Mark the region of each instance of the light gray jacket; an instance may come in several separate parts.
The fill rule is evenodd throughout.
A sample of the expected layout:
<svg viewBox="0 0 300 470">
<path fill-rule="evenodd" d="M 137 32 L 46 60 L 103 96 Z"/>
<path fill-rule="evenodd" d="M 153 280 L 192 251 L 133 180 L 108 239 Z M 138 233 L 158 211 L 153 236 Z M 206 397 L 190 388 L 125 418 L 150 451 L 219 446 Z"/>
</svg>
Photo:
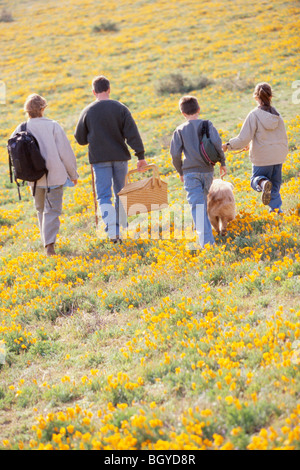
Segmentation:
<svg viewBox="0 0 300 470">
<path fill-rule="evenodd" d="M 76 159 L 74 153 L 67 137 L 63 129 L 57 122 L 42 116 L 41 118 L 32 118 L 27 120 L 27 130 L 34 135 L 38 142 L 42 156 L 44 157 L 48 171 L 47 182 L 45 175 L 37 182 L 37 186 L 45 188 L 48 183 L 48 187 L 64 185 L 66 182 L 68 177 L 72 180 L 77 180 L 78 178 Z M 21 128 L 21 123 L 12 134 L 13 137 Z M 34 183 L 28 183 L 32 186 Z"/>
<path fill-rule="evenodd" d="M 252 163 L 256 166 L 266 166 L 280 164 L 284 162 L 288 153 L 288 140 L 283 119 L 279 113 L 273 108 L 274 114 L 257 107 L 249 113 L 244 123 L 238 136 L 229 140 L 231 150 L 240 150 L 250 144 L 249 153 L 249 157 Z"/>
</svg>

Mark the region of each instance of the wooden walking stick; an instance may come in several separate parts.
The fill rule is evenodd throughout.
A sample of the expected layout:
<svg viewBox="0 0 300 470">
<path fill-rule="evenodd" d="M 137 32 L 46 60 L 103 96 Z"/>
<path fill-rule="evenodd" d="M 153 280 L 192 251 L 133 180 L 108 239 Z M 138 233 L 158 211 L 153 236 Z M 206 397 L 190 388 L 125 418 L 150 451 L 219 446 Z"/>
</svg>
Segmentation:
<svg viewBox="0 0 300 470">
<path fill-rule="evenodd" d="M 95 217 L 96 229 L 98 228 L 98 217 L 97 212 L 98 214 L 97 198 L 96 200 L 95 185 L 94 174 L 93 169 L 91 164 L 92 181 L 93 194 L 94 204 Z"/>
</svg>

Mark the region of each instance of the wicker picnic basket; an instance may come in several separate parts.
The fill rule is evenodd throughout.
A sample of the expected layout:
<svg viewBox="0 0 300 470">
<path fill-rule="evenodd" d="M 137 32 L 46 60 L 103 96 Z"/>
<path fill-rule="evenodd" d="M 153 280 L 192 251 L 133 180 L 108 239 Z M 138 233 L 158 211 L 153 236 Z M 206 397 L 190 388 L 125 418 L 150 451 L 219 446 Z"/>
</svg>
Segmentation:
<svg viewBox="0 0 300 470">
<path fill-rule="evenodd" d="M 145 213 L 166 208 L 168 204 L 167 183 L 161 180 L 157 166 L 152 164 L 153 165 L 148 165 L 141 170 L 130 170 L 126 176 L 124 188 L 118 193 L 121 203 L 128 216 L 140 213 Z M 132 182 L 130 180 L 130 176 L 134 173 L 142 171 L 147 171 L 149 170 L 153 170 L 153 176 Z"/>
</svg>

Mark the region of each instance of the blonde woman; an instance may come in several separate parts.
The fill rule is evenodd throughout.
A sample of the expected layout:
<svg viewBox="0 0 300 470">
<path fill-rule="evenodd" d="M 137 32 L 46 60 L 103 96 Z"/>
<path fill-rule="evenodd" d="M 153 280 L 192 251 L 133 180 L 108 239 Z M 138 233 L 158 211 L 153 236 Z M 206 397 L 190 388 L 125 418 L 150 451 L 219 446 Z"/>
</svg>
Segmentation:
<svg viewBox="0 0 300 470">
<path fill-rule="evenodd" d="M 271 104 L 273 94 L 271 86 L 267 82 L 263 82 L 256 85 L 253 96 L 257 102 L 257 107 L 250 112 L 245 120 L 238 136 L 229 140 L 229 142 L 223 145 L 223 150 L 241 150 L 250 144 L 249 153 L 249 157 L 252 163 L 252 169 L 251 186 L 255 191 L 262 192 L 262 203 L 269 206 L 269 210 L 281 212 L 282 201 L 280 193 L 280 189 L 282 181 L 282 166 L 288 153 L 288 142 L 284 122 L 280 114 Z"/>
<path fill-rule="evenodd" d="M 37 94 L 32 94 L 27 99 L 24 106 L 24 110 L 28 116 L 27 125 L 27 130 L 34 135 L 38 142 L 41 153 L 45 160 L 48 171 L 47 180 L 45 175 L 37 182 L 34 198 L 35 206 L 37 211 L 41 238 L 46 250 L 46 254 L 49 256 L 55 255 L 55 244 L 60 225 L 60 216 L 62 212 L 63 188 L 68 179 L 77 184 L 78 175 L 77 171 L 76 158 L 66 135 L 61 126 L 55 121 L 44 117 L 44 112 L 47 106 L 46 100 L 41 96 Z M 21 123 L 16 129 L 12 135 L 14 135 L 21 130 Z M 29 183 L 32 188 L 34 183 Z"/>
</svg>

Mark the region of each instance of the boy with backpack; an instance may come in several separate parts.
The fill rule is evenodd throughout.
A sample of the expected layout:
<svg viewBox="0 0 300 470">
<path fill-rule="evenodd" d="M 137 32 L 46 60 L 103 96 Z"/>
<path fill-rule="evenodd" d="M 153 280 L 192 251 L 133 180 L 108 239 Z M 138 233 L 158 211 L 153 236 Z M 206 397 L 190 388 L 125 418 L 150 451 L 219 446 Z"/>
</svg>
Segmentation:
<svg viewBox="0 0 300 470">
<path fill-rule="evenodd" d="M 220 173 L 221 178 L 226 175 L 225 156 L 222 147 L 222 141 L 217 131 L 211 122 L 199 119 L 200 107 L 196 98 L 192 96 L 185 96 L 179 100 L 179 109 L 187 121 L 177 127 L 173 134 L 170 147 L 173 165 L 179 174 L 187 194 L 187 199 L 189 203 L 195 228 L 199 238 L 199 243 L 203 249 L 207 244 L 213 245 L 215 242 L 207 212 L 207 195 L 213 180 L 215 162 L 211 161 L 206 153 L 204 148 L 200 149 L 202 129 L 207 125 L 207 131 L 210 145 L 218 155 L 221 166 Z M 182 161 L 182 154 L 184 154 L 184 158 Z"/>
</svg>

